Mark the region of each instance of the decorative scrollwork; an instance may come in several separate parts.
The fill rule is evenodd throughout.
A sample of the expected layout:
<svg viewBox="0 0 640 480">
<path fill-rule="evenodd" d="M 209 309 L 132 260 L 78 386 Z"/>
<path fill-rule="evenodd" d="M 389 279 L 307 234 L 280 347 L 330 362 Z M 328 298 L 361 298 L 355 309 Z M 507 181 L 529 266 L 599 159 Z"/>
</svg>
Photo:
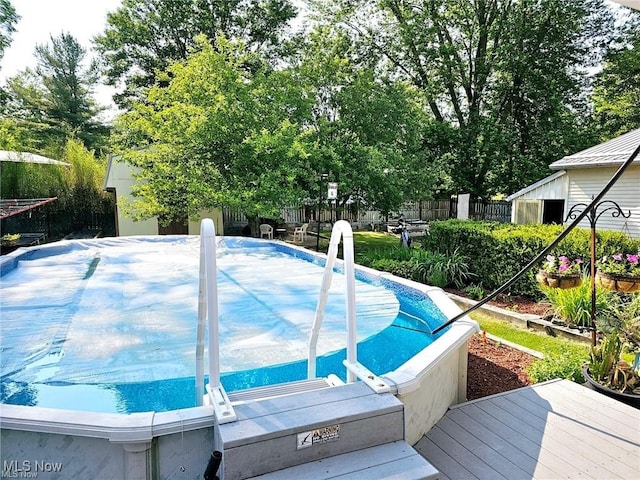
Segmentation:
<svg viewBox="0 0 640 480">
<path fill-rule="evenodd" d="M 589 221 L 591 227 L 594 228 L 599 218 L 607 212 L 610 212 L 612 217 L 616 218 L 620 217 L 629 218 L 631 214 L 630 209 L 626 214 L 616 202 L 608 200 L 605 200 L 593 206 L 586 217 Z M 590 206 L 582 202 L 577 204 L 573 205 L 569 211 L 565 220 L 574 219 L 582 212 Z M 604 209 L 598 212 L 599 209 L 604 206 Z"/>
</svg>

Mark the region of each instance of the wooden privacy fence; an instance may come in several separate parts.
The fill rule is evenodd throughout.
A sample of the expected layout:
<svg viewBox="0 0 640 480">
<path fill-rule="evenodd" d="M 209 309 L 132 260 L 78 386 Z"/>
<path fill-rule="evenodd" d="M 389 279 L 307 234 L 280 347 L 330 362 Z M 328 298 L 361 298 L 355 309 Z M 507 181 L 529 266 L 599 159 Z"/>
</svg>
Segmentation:
<svg viewBox="0 0 640 480">
<path fill-rule="evenodd" d="M 365 228 L 386 223 L 401 216 L 408 221 L 413 220 L 425 221 L 444 220 L 457 217 L 457 197 L 452 197 L 451 199 L 437 200 L 428 200 L 417 202 L 407 202 L 397 211 L 386 217 L 376 210 L 355 211 L 351 209 L 325 205 L 320 214 L 320 222 L 332 223 L 339 219 L 343 219 L 348 221 L 358 228 Z M 479 220 L 506 222 L 511 222 L 511 203 L 503 201 L 488 201 L 476 200 L 470 202 L 468 216 L 472 220 Z M 299 225 L 306 222 L 315 223 L 318 213 L 314 205 L 306 206 L 291 206 L 281 209 L 279 223 L 290 225 Z M 223 210 L 223 221 L 227 232 L 244 227 L 248 222 L 245 216 L 237 209 L 225 208 Z"/>
</svg>

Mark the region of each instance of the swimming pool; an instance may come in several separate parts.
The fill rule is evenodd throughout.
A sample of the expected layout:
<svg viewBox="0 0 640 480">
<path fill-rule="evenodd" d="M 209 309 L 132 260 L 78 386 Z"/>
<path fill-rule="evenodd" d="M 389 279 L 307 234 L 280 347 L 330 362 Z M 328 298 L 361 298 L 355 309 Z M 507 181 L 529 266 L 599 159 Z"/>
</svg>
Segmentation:
<svg viewBox="0 0 640 480">
<path fill-rule="evenodd" d="M 191 313 L 196 309 L 197 291 L 181 286 L 175 277 L 187 260 L 165 245 L 168 237 L 133 237 L 111 239 L 66 241 L 20 249 L 0 258 L 2 324 L 2 396 L 21 395 L 37 400 L 65 398 L 66 406 L 53 408 L 5 403 L 0 407 L 0 437 L 3 460 L 30 459 L 64 460 L 66 477 L 121 478 L 194 478 L 193 470 L 177 468 L 181 465 L 199 465 L 210 456 L 216 425 L 211 405 L 159 411 L 167 406 L 166 397 L 192 398 L 195 364 L 193 332 L 197 317 L 192 313 L 185 320 L 171 323 L 167 305 L 187 299 Z M 403 406 L 405 440 L 413 445 L 439 420 L 449 407 L 466 399 L 467 341 L 478 329 L 477 323 L 466 317 L 449 326 L 436 338 L 429 338 L 421 331 L 432 330 L 418 318 L 436 305 L 435 317 L 453 318 L 461 311 L 441 289 L 356 265 L 359 342 L 358 360 L 371 370 L 382 371 L 382 378 Z M 275 276 L 293 279 L 288 289 L 287 320 L 302 307 L 299 300 L 302 281 L 317 276 L 307 273 L 299 276 L 298 269 L 319 270 L 326 257 L 283 242 L 220 237 L 220 257 L 246 254 L 257 257 L 278 252 L 295 262 L 292 267 L 279 264 Z M 329 354 L 345 345 L 341 275 L 336 275 L 330 295 L 337 295 L 320 332 L 319 353 Z M 248 268 L 248 276 L 254 283 L 250 291 L 262 290 L 261 298 L 252 299 L 264 309 L 252 327 L 264 327 L 256 337 L 266 340 L 264 352 L 277 354 L 273 341 L 281 336 L 264 322 L 275 313 L 259 301 L 275 295 L 273 284 L 264 279 L 268 269 Z M 397 367 L 366 363 L 389 355 L 372 341 L 382 339 L 385 346 L 396 345 L 414 333 L 421 341 L 432 342 Z M 48 309 L 47 317 L 56 317 L 62 304 L 75 305 L 75 314 L 84 309 L 93 312 L 89 329 L 84 331 L 72 322 L 51 322 L 47 328 L 32 328 L 31 316 L 39 309 Z M 145 410 L 127 414 L 88 411 L 85 389 L 92 389 L 108 398 L 92 398 L 94 403 L 129 403 Z M 240 369 L 231 373 L 255 379 L 262 368 L 262 376 L 280 380 L 278 369 L 293 370 L 297 360 L 286 356 L 278 366 Z M 106 252 L 96 257 L 92 250 L 102 244 L 108 247 L 145 246 L 109 269 Z M 146 267 L 158 291 L 135 286 L 142 272 L 133 259 L 149 254 L 162 260 L 159 267 Z M 79 269 L 58 264 L 60 258 L 78 249 L 86 253 Z M 31 267 L 34 274 L 28 282 L 11 286 L 9 279 L 23 267 Z M 129 314 L 110 331 L 104 326 L 114 312 L 128 306 Z M 26 300 L 27 319 L 14 321 L 19 299 Z M 248 360 L 241 353 L 244 328 L 230 351 L 243 361 Z M 120 361 L 104 353 L 109 344 L 127 354 Z M 198 237 L 180 238 L 196 250 L 184 256 L 197 258 Z M 113 293 L 101 304 L 90 291 L 108 289 Z M 105 371 L 93 371 L 88 357 L 100 357 Z M 153 347 L 138 347 L 144 326 Z M 85 364 L 91 368 L 62 372 L 66 364 Z M 102 387 L 101 382 L 110 376 L 129 380 Z M 142 368 L 130 360 L 137 355 L 148 362 Z M 221 312 L 220 335 L 224 343 L 224 323 L 227 313 Z M 230 309 L 245 315 L 246 301 Z M 197 266 L 187 275 L 197 285 Z M 372 307 L 366 298 L 387 300 Z M 167 337 L 176 342 L 172 349 L 165 348 Z M 50 381 L 56 371 L 64 374 L 63 379 Z M 374 351 L 368 360 L 361 355 L 369 348 Z M 150 375 L 141 382 L 135 380 L 148 370 Z M 117 405 L 122 411 L 134 411 L 129 405 Z M 332 333 L 337 335 L 339 346 L 332 343 Z M 236 262 L 230 260 L 231 269 L 236 275 Z M 312 293 L 314 307 L 319 291 Z M 294 348 L 299 341 L 291 340 L 288 344 Z M 13 342 L 8 343 L 8 337 L 16 332 Z M 344 366 L 333 373 L 343 375 Z M 162 368 L 153 370 L 156 361 Z M 337 396 L 342 388 L 334 387 Z"/>
<path fill-rule="evenodd" d="M 3 271 L 0 311 L 3 317 L 0 403 L 104 412 L 126 413 L 171 410 L 195 406 L 194 369 L 197 312 L 199 237 L 171 236 L 69 242 L 31 252 Z M 323 267 L 321 259 L 285 244 L 246 238 L 218 237 L 218 289 L 220 320 L 220 358 L 221 382 L 227 391 L 304 379 L 306 375 L 309 333 L 319 293 Z M 378 376 L 394 370 L 435 340 L 428 333 L 446 318 L 428 297 L 384 278 L 359 271 L 355 290 L 360 361 Z M 337 271 L 331 288 L 318 345 L 317 376 L 336 374 L 344 380 L 345 336 L 344 277 Z"/>
</svg>

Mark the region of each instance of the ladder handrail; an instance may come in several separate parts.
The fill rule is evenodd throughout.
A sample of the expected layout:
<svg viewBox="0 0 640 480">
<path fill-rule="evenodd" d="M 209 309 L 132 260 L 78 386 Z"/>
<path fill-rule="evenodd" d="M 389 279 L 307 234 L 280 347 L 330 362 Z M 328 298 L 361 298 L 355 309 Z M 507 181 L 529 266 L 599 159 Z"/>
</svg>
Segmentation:
<svg viewBox="0 0 640 480">
<path fill-rule="evenodd" d="M 355 283 L 353 249 L 353 234 L 350 224 L 344 220 L 339 220 L 333 227 L 317 306 L 315 312 L 309 344 L 308 375 L 309 380 L 316 377 L 316 370 L 317 342 L 329 291 L 333 276 L 333 269 L 336 262 L 340 238 L 343 237 L 343 243 L 345 274 L 347 284 L 346 307 L 347 337 L 347 361 L 352 363 L 356 361 L 357 355 L 355 305 Z M 355 379 L 353 373 L 349 372 L 347 382 L 352 383 Z"/>
<path fill-rule="evenodd" d="M 197 336 L 196 353 L 196 405 L 202 405 L 204 394 L 204 338 L 207 325 L 209 330 L 208 348 L 209 354 L 209 381 L 206 388 L 218 422 L 223 423 L 234 421 L 236 417 L 230 402 L 220 382 L 219 357 L 219 326 L 217 282 L 216 248 L 215 227 L 212 219 L 206 218 L 201 221 L 200 238 L 200 263 Z"/>
<path fill-rule="evenodd" d="M 339 220 L 333 226 L 319 297 L 314 317 L 309 343 L 308 370 L 308 379 L 316 378 L 317 342 L 329 291 L 333 276 L 333 269 L 336 262 L 340 238 L 343 240 L 343 260 L 346 283 L 346 297 L 347 355 L 344 364 L 347 370 L 347 383 L 354 383 L 357 377 L 364 381 L 375 391 L 379 393 L 390 391 L 390 387 L 383 381 L 357 362 L 357 329 L 355 309 L 355 267 L 353 237 L 353 233 L 350 223 L 344 220 Z"/>
</svg>

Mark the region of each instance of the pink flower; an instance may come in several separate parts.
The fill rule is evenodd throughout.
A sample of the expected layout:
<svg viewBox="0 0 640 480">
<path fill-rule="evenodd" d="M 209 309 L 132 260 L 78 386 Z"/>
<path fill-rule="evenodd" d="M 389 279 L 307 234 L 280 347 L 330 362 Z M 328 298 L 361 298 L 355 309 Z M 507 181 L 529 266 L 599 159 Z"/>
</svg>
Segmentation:
<svg viewBox="0 0 640 480">
<path fill-rule="evenodd" d="M 638 255 L 630 254 L 626 254 L 627 259 L 630 263 L 635 264 L 637 264 L 639 260 L 639 256 Z"/>
<path fill-rule="evenodd" d="M 622 261 L 622 254 L 615 254 L 611 257 L 615 258 L 613 259 L 617 261 Z"/>
</svg>

